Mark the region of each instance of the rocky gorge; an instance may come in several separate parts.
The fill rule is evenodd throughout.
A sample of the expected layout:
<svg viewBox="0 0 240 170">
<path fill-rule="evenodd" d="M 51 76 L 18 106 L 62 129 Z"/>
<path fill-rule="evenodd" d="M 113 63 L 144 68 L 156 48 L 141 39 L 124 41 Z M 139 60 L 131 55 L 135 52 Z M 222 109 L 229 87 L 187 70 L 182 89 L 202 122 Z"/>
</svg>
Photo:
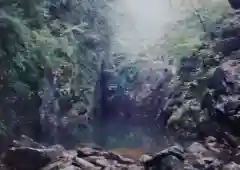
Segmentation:
<svg viewBox="0 0 240 170">
<path fill-rule="evenodd" d="M 240 124 L 240 64 L 239 60 L 240 54 L 240 15 L 237 10 L 224 16 L 219 20 L 213 23 L 203 42 L 191 55 L 182 57 L 177 74 L 173 74 L 167 69 L 163 69 L 163 79 L 138 101 L 131 98 L 121 90 L 117 91 L 120 95 L 110 102 L 100 100 L 99 104 L 107 108 L 100 108 L 102 117 L 92 116 L 93 124 L 89 127 L 88 117 L 84 114 L 88 111 L 81 111 L 81 120 L 71 115 L 67 121 L 82 125 L 89 130 L 85 136 L 92 135 L 91 141 L 85 143 L 80 140 L 72 142 L 70 136 L 64 136 L 66 130 L 73 132 L 73 128 L 67 126 L 59 130 L 61 137 L 59 144 L 55 141 L 43 144 L 40 140 L 31 138 L 25 135 L 12 136 L 7 134 L 0 134 L 0 169 L 5 170 L 107 170 L 228 170 L 240 170 L 240 134 L 239 130 Z M 140 127 L 151 138 L 142 145 L 112 147 L 98 146 L 102 142 L 100 138 L 106 138 L 110 136 L 119 135 L 118 142 L 131 141 L 123 135 L 132 131 L 132 126 Z M 54 123 L 44 129 L 48 132 L 55 133 L 56 127 Z M 101 97 L 110 92 L 100 88 L 101 94 L 94 97 Z M 143 91 L 137 89 L 135 93 L 139 94 Z M 115 112 L 114 116 L 107 114 Z M 71 144 L 67 148 L 67 142 Z M 94 132 L 90 132 L 92 127 Z"/>
</svg>

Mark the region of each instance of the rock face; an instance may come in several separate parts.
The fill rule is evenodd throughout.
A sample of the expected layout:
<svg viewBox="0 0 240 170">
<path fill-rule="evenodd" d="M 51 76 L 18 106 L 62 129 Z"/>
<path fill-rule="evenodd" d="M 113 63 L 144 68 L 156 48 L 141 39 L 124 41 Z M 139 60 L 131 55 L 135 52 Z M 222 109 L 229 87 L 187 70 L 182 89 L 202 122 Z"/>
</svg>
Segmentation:
<svg viewBox="0 0 240 170">
<path fill-rule="evenodd" d="M 207 41 L 203 43 L 204 44 L 190 56 L 183 57 L 173 89 L 173 93 L 169 99 L 168 104 L 162 112 L 162 121 L 169 129 L 169 133 L 184 144 L 184 140 L 196 140 L 205 138 L 207 136 L 214 136 L 219 140 L 225 140 L 233 147 L 238 146 L 236 136 L 240 135 L 238 130 L 239 126 L 240 96 L 240 80 L 239 76 L 240 70 L 239 56 L 240 52 L 239 41 L 239 30 L 240 26 L 239 23 L 240 15 L 237 13 L 232 13 L 227 16 L 217 23 L 215 24 L 216 28 L 213 32 L 214 36 L 211 42 Z"/>
<path fill-rule="evenodd" d="M 238 129 L 240 128 L 240 64 L 239 60 L 240 52 L 239 23 L 240 15 L 236 14 L 232 16 L 225 18 L 214 32 L 214 37 L 211 43 L 207 42 L 192 55 L 182 59 L 178 74 L 172 86 L 170 81 L 172 75 L 157 87 L 143 102 L 144 103 L 140 109 L 141 113 L 151 113 L 148 118 L 141 117 L 137 119 L 133 116 L 136 121 L 143 123 L 146 127 L 150 127 L 145 121 L 151 120 L 151 124 L 161 124 L 161 130 L 165 133 L 157 134 L 160 136 L 167 134 L 178 144 L 171 146 L 165 147 L 161 145 L 163 149 L 155 150 L 150 153 L 140 147 L 138 148 L 117 148 L 110 150 L 104 150 L 103 148 L 87 145 L 80 145 L 73 150 L 66 150 L 61 145 L 44 146 L 25 136 L 21 136 L 20 140 L 14 140 L 2 137 L 0 150 L 3 154 L 0 161 L 2 169 L 11 170 L 101 170 L 205 170 L 236 170 L 240 169 L 240 147 L 239 139 L 240 133 Z M 108 136 L 108 134 L 98 133 L 99 137 Z M 152 143 L 146 142 L 151 148 Z M 122 99 L 128 104 L 129 100 Z M 113 130 L 115 134 L 117 130 Z M 129 120 L 133 119 L 131 116 Z"/>
<path fill-rule="evenodd" d="M 240 7 L 240 2 L 237 0 L 228 0 L 229 3 L 233 9 L 239 9 Z"/>
</svg>

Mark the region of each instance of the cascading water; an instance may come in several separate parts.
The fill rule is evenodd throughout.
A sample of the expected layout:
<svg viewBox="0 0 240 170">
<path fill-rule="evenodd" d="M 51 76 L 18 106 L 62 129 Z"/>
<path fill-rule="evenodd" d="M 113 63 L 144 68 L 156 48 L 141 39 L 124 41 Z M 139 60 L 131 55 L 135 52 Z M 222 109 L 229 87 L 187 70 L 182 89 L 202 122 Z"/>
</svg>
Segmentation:
<svg viewBox="0 0 240 170">
<path fill-rule="evenodd" d="M 168 56 L 168 51 L 160 46 L 165 43 L 164 36 L 170 32 L 168 25 L 176 22 L 184 18 L 190 11 L 181 12 L 185 9 L 192 8 L 190 1 L 176 0 L 178 1 L 150 0 L 145 0 L 141 1 L 135 0 L 105 0 L 99 1 L 93 0 L 88 2 L 87 9 L 82 9 L 80 14 L 75 11 L 68 12 L 62 19 L 65 21 L 70 21 L 77 24 L 81 19 L 86 20 L 89 24 L 90 30 L 101 37 L 96 46 L 90 43 L 89 37 L 76 34 L 77 38 L 81 43 L 94 46 L 91 50 L 83 50 L 85 57 L 96 57 L 96 60 L 107 62 L 110 60 L 114 60 L 115 72 L 117 69 L 118 76 L 113 77 L 117 79 L 116 83 L 117 89 L 113 93 L 118 96 L 115 100 L 115 105 L 108 104 L 110 108 L 108 115 L 112 115 L 117 114 L 114 118 L 117 122 L 110 120 L 111 123 L 122 127 L 127 125 L 124 119 L 121 119 L 115 111 L 119 111 L 119 115 L 123 114 L 137 124 L 146 123 L 143 128 L 149 128 L 146 125 L 153 124 L 134 117 L 141 110 L 132 103 L 137 103 L 137 99 L 141 100 L 152 93 L 154 88 L 157 92 L 159 87 L 165 79 L 166 67 L 168 72 L 172 77 L 176 71 L 172 58 L 175 56 Z M 126 79 L 130 77 L 129 75 L 136 71 L 129 68 L 136 68 L 138 74 L 133 78 L 139 85 L 135 84 L 129 89 L 122 89 L 127 83 Z M 140 138 L 145 135 L 135 128 L 134 132 L 139 132 L 136 140 L 147 141 Z M 116 128 L 110 126 L 111 131 L 116 134 Z M 168 89 L 165 89 L 161 88 L 167 92 L 166 96 L 172 92 Z M 162 101 L 159 107 L 165 105 Z M 126 133 L 123 127 L 122 133 Z M 132 145 L 136 145 L 135 140 Z M 110 26 L 111 34 L 108 28 Z M 150 113 L 154 115 L 159 113 Z M 102 12 L 100 16 L 99 10 Z M 79 65 L 78 69 L 82 69 Z M 162 87 L 168 88 L 166 85 Z M 82 18 L 78 19 L 80 15 Z M 128 125 L 131 126 L 131 122 Z M 129 128 L 127 132 L 130 132 Z M 148 142 L 142 142 L 146 144 Z"/>
<path fill-rule="evenodd" d="M 116 0 L 107 3 L 107 7 L 103 11 L 105 16 L 107 19 L 112 31 L 112 34 L 110 40 L 110 54 L 117 54 L 116 56 L 119 57 L 119 54 L 124 54 L 122 62 L 131 67 L 138 67 L 138 77 L 136 81 L 140 82 L 140 87 L 136 90 L 130 90 L 130 95 L 135 99 L 142 95 L 144 95 L 139 98 L 143 98 L 150 94 L 152 89 L 156 88 L 157 84 L 165 77 L 163 71 L 166 67 L 171 72 L 175 72 L 175 67 L 169 63 L 170 58 L 164 54 L 166 52 L 159 48 L 160 40 L 166 32 L 166 25 L 179 19 L 179 11 L 173 11 L 173 5 L 168 1 L 150 0 L 146 1 L 128 0 Z M 112 114 L 116 114 L 131 115 L 131 116 L 122 121 L 118 116 L 113 120 L 110 121 L 109 132 L 113 134 L 113 141 L 108 143 L 108 146 L 114 147 L 121 146 L 141 147 L 142 144 L 147 148 L 151 139 L 145 135 L 142 128 L 148 128 L 145 126 L 151 122 L 142 122 L 144 127 L 134 127 L 134 124 L 140 125 L 142 120 L 136 116 L 138 107 L 131 103 L 132 100 L 124 99 L 121 97 L 121 99 L 115 99 L 117 104 L 113 111 L 110 108 Z M 121 91 L 123 82 L 119 79 L 116 83 L 117 88 L 116 92 Z M 116 127 L 123 131 L 116 134 Z M 134 66 L 130 64 L 135 62 L 139 63 Z M 122 93 L 123 97 L 128 90 L 125 90 L 124 94 Z M 118 138 L 122 139 L 120 144 Z M 115 59 L 113 55 L 111 59 Z M 119 110 L 115 108 L 119 106 Z M 146 133 L 150 133 L 148 129 Z M 120 77 L 125 75 L 121 75 L 116 78 Z M 109 105 L 112 105 L 110 101 Z M 136 92 L 137 95 L 133 94 Z"/>
<path fill-rule="evenodd" d="M 103 12 L 108 21 L 108 23 L 112 30 L 112 33 L 110 39 L 110 54 L 112 54 L 111 59 L 115 60 L 114 56 L 121 57 L 121 61 L 117 61 L 117 65 L 121 67 L 121 62 L 132 67 L 137 67 L 139 85 L 135 87 L 131 94 L 132 98 L 143 98 L 151 94 L 152 89 L 160 90 L 159 87 L 165 79 L 165 70 L 170 71 L 174 75 L 176 71 L 175 64 L 172 60 L 174 56 L 168 56 L 168 51 L 162 48 L 162 44 L 166 43 L 164 37 L 167 34 L 172 33 L 168 26 L 177 22 L 183 19 L 195 10 L 200 5 L 199 1 L 195 0 L 184 1 L 182 0 L 173 1 L 169 0 L 166 1 L 162 0 L 145 0 L 141 1 L 137 0 L 114 0 L 107 3 L 107 6 Z M 124 109 L 120 108 L 124 112 L 131 112 L 127 114 L 134 115 L 139 113 L 136 108 L 133 109 L 129 104 L 125 105 L 121 105 L 119 102 L 125 102 L 120 100 L 119 100 L 117 106 L 125 107 Z M 142 145 L 146 145 L 150 140 L 139 139 L 145 135 L 142 130 L 137 129 L 133 130 L 128 130 L 128 132 L 132 131 L 137 132 L 139 130 L 138 137 L 134 136 L 138 141 L 142 141 Z M 160 93 L 162 98 L 167 97 L 172 93 L 167 84 L 171 80 L 167 80 L 161 89 L 167 93 Z M 124 129 L 124 126 L 129 126 L 129 123 L 122 121 L 118 127 L 114 126 L 110 127 L 113 134 L 121 136 L 122 135 L 116 134 L 116 128 Z M 164 107 L 165 103 L 165 98 L 163 101 L 159 103 L 159 107 Z M 112 124 L 116 125 L 119 120 L 114 121 L 112 119 Z M 121 137 L 121 146 L 124 145 L 123 137 Z M 126 143 L 130 146 L 130 139 L 128 138 Z M 137 142 L 134 139 L 133 145 L 137 146 Z M 118 114 L 112 110 L 113 114 Z M 150 125 L 151 122 L 145 123 Z M 118 84 L 115 86 L 122 86 Z M 150 113 L 156 115 L 157 113 Z M 145 126 L 144 128 L 151 128 Z M 121 110 L 119 114 L 122 114 Z"/>
</svg>

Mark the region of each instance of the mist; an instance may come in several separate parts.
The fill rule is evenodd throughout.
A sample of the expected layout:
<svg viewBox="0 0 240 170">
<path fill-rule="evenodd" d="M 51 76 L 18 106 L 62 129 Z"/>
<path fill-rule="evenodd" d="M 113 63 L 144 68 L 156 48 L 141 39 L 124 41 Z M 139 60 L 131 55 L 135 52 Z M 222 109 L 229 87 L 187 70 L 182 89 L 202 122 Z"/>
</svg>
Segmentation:
<svg viewBox="0 0 240 170">
<path fill-rule="evenodd" d="M 161 37 L 169 32 L 169 28 L 168 25 L 176 22 L 182 19 L 194 10 L 192 6 L 196 7 L 204 3 L 213 3 L 218 0 L 198 1 L 200 0 L 140 0 L 116 0 L 109 3 L 106 15 L 113 31 L 111 46 L 112 52 L 117 53 L 125 53 L 131 56 L 137 56 L 141 53 L 150 53 L 146 55 L 156 55 L 156 53 L 161 55 L 161 49 L 157 49 L 155 53 L 150 51 L 154 51 L 154 44 L 160 43 Z"/>
</svg>

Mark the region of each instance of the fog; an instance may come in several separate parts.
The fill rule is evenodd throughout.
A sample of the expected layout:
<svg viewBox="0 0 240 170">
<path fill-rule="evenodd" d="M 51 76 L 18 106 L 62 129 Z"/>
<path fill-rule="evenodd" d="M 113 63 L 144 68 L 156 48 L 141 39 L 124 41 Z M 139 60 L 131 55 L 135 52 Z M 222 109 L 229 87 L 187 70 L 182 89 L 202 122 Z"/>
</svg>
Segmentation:
<svg viewBox="0 0 240 170">
<path fill-rule="evenodd" d="M 113 30 L 112 41 L 112 52 L 122 52 L 126 53 L 130 55 L 134 55 L 148 51 L 148 48 L 159 42 L 160 38 L 169 31 L 168 25 L 182 19 L 186 16 L 193 11 L 193 7 L 197 7 L 196 8 L 205 3 L 215 3 L 212 1 L 220 1 L 218 0 L 154 0 L 113 0 L 109 5 L 106 15 Z M 162 53 L 159 50 L 158 53 Z"/>
<path fill-rule="evenodd" d="M 123 0 L 113 0 L 108 6 L 105 14 L 112 29 L 111 42 L 111 53 L 125 53 L 128 61 L 132 59 L 137 60 L 144 58 L 146 59 L 141 66 L 141 75 L 140 77 L 142 84 L 140 88 L 136 90 L 137 97 L 141 98 L 147 96 L 144 94 L 149 94 L 153 88 L 159 81 L 162 77 L 157 74 L 162 72 L 161 69 L 168 67 L 168 62 L 162 61 L 160 55 L 164 53 L 159 44 L 164 43 L 163 35 L 171 33 L 170 26 L 178 21 L 183 19 L 191 13 L 197 8 L 204 3 L 213 3 L 213 0 L 201 0 L 201 5 L 199 0 Z M 124 145 L 136 146 L 141 145 L 148 147 L 154 144 L 154 140 L 148 137 L 148 135 L 143 133 L 143 127 L 131 127 L 131 133 L 135 134 L 134 138 L 124 140 L 121 136 L 121 144 Z M 169 67 L 175 74 L 176 70 L 175 65 Z M 120 142 L 112 138 L 112 143 L 118 143 Z M 166 145 L 165 140 L 162 140 L 162 146 Z M 155 71 L 160 69 L 159 73 Z M 154 60 L 159 57 L 158 61 Z M 156 137 L 160 135 L 156 133 Z"/>
</svg>

